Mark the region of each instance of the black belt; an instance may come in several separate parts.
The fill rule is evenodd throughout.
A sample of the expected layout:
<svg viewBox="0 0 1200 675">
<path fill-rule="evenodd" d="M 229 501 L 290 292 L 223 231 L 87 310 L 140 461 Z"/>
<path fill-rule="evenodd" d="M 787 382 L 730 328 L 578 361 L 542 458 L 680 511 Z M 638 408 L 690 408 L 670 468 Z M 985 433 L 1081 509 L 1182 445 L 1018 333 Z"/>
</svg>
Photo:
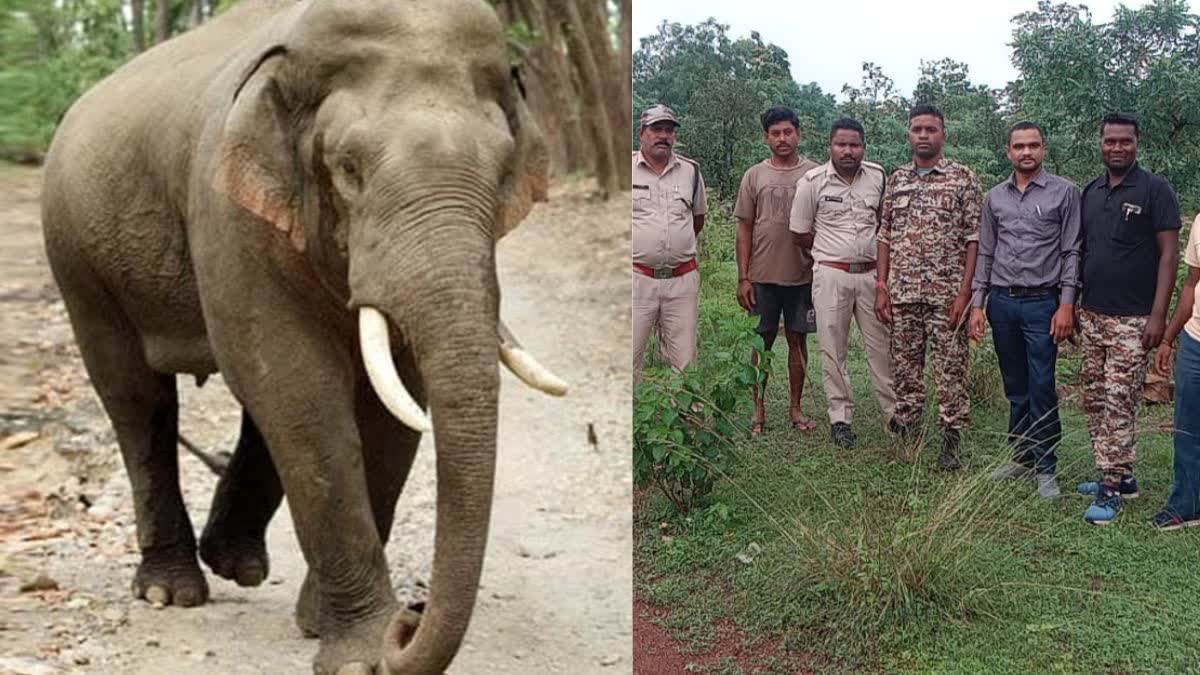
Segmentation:
<svg viewBox="0 0 1200 675">
<path fill-rule="evenodd" d="M 1039 287 L 1014 287 L 993 287 L 989 290 L 994 293 L 998 293 L 1016 298 L 1041 297 L 1045 297 L 1059 294 L 1059 289 L 1057 286 Z"/>
</svg>

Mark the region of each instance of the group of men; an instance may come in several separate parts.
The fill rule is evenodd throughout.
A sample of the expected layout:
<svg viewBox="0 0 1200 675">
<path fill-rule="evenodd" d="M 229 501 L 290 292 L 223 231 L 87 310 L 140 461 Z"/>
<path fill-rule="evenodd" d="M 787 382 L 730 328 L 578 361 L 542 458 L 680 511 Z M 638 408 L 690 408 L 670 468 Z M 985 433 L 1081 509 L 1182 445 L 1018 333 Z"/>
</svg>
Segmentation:
<svg viewBox="0 0 1200 675">
<path fill-rule="evenodd" d="M 1099 477 L 1076 488 L 1093 498 L 1083 517 L 1094 525 L 1110 524 L 1139 489 L 1134 476 L 1136 415 L 1150 358 L 1166 374 L 1178 339 L 1176 383 L 1175 481 L 1165 508 L 1151 519 L 1155 528 L 1172 530 L 1200 524 L 1200 309 L 1194 289 L 1200 274 L 1200 227 L 1193 227 L 1185 257 L 1189 272 L 1169 326 L 1167 316 L 1178 262 L 1179 204 L 1169 183 L 1137 165 L 1138 123 L 1134 117 L 1111 113 L 1102 120 L 1099 145 L 1105 172 L 1082 189 L 1042 168 L 1047 140 L 1038 124 L 1023 121 L 1010 128 L 1006 148 L 1013 174 L 985 194 L 973 170 L 943 157 L 945 121 L 938 108 L 920 104 L 909 112 L 908 138 L 913 160 L 887 175 L 880 165 L 865 161 L 867 135 L 859 121 L 841 118 L 831 126 L 828 161 L 821 166 L 797 153 L 801 138 L 797 114 L 782 106 L 764 112 L 761 121 L 770 156 L 744 173 L 735 207 L 739 305 L 760 318 L 757 330 L 770 350 L 782 320 L 788 344 L 791 426 L 804 432 L 816 427 L 801 411 L 809 332 L 818 334 L 832 440 L 842 448 L 854 447 L 853 400 L 847 367 L 850 321 L 858 323 L 874 392 L 891 434 L 906 440 L 918 434 L 925 401 L 925 354 L 931 352 L 942 439 L 938 467 L 959 469 L 962 432 L 969 421 L 968 338 L 980 339 L 990 324 L 1010 413 L 1007 437 L 1013 459 L 991 475 L 996 481 L 1034 477 L 1042 498 L 1058 498 L 1056 449 L 1062 438 L 1055 379 L 1058 346 L 1065 340 L 1077 341 L 1082 352 L 1083 401 Z M 706 211 L 704 184 L 697 163 L 673 153 L 679 121 L 668 107 L 656 104 L 641 114 L 640 149 L 633 154 L 633 345 L 635 378 L 639 378 L 646 341 L 656 326 L 665 360 L 681 370 L 695 359 L 699 284 L 695 247 Z M 766 430 L 765 388 L 755 388 L 751 434 Z"/>
</svg>

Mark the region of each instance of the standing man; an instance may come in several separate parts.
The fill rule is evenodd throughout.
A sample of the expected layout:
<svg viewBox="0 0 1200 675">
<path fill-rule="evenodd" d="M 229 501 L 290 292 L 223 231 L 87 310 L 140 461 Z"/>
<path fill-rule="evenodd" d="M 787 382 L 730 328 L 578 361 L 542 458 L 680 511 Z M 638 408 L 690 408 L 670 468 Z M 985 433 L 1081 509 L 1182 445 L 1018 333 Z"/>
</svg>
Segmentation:
<svg viewBox="0 0 1200 675">
<path fill-rule="evenodd" d="M 1178 238 L 1181 222 L 1176 194 L 1166 180 L 1142 169 L 1136 162 L 1139 130 L 1135 117 L 1111 113 L 1101 120 L 1100 154 L 1107 171 L 1084 187 L 1082 198 L 1083 258 L 1081 307 L 1078 316 L 1083 357 L 1080 374 L 1084 382 L 1083 401 L 1100 480 L 1079 485 L 1079 492 L 1095 496 L 1083 517 L 1089 523 L 1103 525 L 1112 522 L 1121 510 L 1123 498 L 1136 498 L 1138 490 L 1134 477 L 1136 413 L 1141 399 L 1149 354 L 1162 342 L 1169 301 L 1176 273 Z"/>
<path fill-rule="evenodd" d="M 766 142 L 772 156 L 748 169 L 742 178 L 734 212 L 737 219 L 736 254 L 738 273 L 738 302 L 747 311 L 760 317 L 757 329 L 768 351 L 774 345 L 782 313 L 788 346 L 788 369 L 790 389 L 790 416 L 792 429 L 807 431 L 816 425 L 802 414 L 801 403 L 807 360 L 806 335 L 815 330 L 812 300 L 812 259 L 793 242 L 788 226 L 797 181 L 817 164 L 795 152 L 801 140 L 798 117 L 789 107 L 773 107 L 760 116 Z M 750 432 L 756 435 L 765 431 L 765 382 L 752 388 L 755 409 Z M 752 363 L 757 364 L 758 353 L 753 353 Z"/>
<path fill-rule="evenodd" d="M 704 224 L 706 209 L 705 187 L 698 164 L 673 152 L 679 122 L 671 109 L 661 104 L 646 109 L 640 117 L 639 150 L 632 154 L 632 252 L 633 258 L 632 307 L 633 363 L 635 381 L 640 379 L 645 346 L 651 332 L 657 325 L 661 354 L 675 369 L 683 369 L 696 359 L 698 304 L 700 281 L 696 260 L 696 238 Z"/>
<path fill-rule="evenodd" d="M 832 439 L 839 447 L 852 448 L 856 440 L 851 427 L 854 396 L 848 378 L 847 362 L 850 322 L 855 319 L 863 336 L 872 384 L 885 419 L 891 420 L 895 405 L 888 327 L 874 315 L 878 217 L 887 177 L 881 165 L 865 161 L 865 131 L 858 121 L 846 118 L 832 124 L 829 162 L 806 173 L 797 186 L 789 224 L 798 244 L 814 258 L 813 293 Z"/>
<path fill-rule="evenodd" d="M 939 401 L 939 425 L 943 431 L 943 442 L 937 465 L 944 470 L 958 469 L 961 431 L 968 422 L 969 401 L 965 385 L 968 361 L 967 335 L 964 324 L 970 299 L 970 286 L 976 262 L 979 221 L 982 197 L 979 181 L 970 168 L 942 157 L 945 135 L 943 113 L 933 106 L 919 105 L 910 110 L 908 137 L 914 160 L 894 171 L 884 197 L 878 241 L 876 312 L 880 320 L 892 325 L 893 369 L 897 400 L 892 430 L 905 438 L 921 420 L 925 398 L 924 372 L 926 344 L 930 344 Z"/>
<path fill-rule="evenodd" d="M 1049 500 L 1061 494 L 1055 478 L 1056 462 L 1055 448 L 1061 440 L 1055 373 L 1058 343 L 1072 335 L 1080 253 L 1080 192 L 1074 183 L 1044 171 L 1045 139 L 1041 127 L 1031 122 L 1019 122 L 1008 131 L 1007 156 L 1015 169 L 1008 179 L 988 191 L 982 209 L 969 331 L 972 337 L 981 340 L 985 331 L 984 303 L 987 298 L 986 318 L 993 328 L 994 344 L 1010 409 L 1008 441 L 1012 449 L 1012 461 L 991 475 L 998 480 L 1037 476 L 1039 496 Z"/>
<path fill-rule="evenodd" d="M 1185 255 L 1188 274 L 1181 288 L 1176 310 L 1155 358 L 1157 368 L 1161 374 L 1168 376 L 1173 343 L 1178 335 L 1180 344 L 1175 371 L 1174 483 L 1165 507 L 1151 521 L 1152 526 L 1161 531 L 1171 531 L 1187 527 L 1200 526 L 1200 296 L 1195 291 L 1200 278 L 1200 215 L 1192 224 Z"/>
</svg>

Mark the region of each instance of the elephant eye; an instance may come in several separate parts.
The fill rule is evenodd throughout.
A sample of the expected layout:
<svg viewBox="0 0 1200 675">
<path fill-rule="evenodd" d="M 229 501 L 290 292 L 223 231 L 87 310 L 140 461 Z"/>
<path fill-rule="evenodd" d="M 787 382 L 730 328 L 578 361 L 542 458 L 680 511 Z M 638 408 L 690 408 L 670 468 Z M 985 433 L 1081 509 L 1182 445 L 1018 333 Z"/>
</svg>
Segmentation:
<svg viewBox="0 0 1200 675">
<path fill-rule="evenodd" d="M 337 165 L 337 169 L 343 179 L 356 190 L 361 190 L 363 181 L 357 165 L 351 158 L 345 157 L 338 160 Z"/>
</svg>

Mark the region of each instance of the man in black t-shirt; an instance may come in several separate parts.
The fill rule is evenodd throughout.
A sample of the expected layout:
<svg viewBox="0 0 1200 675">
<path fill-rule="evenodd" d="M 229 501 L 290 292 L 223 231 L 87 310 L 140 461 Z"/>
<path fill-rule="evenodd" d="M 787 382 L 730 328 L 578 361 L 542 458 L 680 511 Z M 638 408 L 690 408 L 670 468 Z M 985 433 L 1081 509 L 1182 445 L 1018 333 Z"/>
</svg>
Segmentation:
<svg viewBox="0 0 1200 675">
<path fill-rule="evenodd" d="M 1100 155 L 1107 171 L 1084 188 L 1082 195 L 1082 297 L 1078 314 L 1083 360 L 1080 376 L 1084 382 L 1083 401 L 1100 480 L 1079 485 L 1079 492 L 1095 496 L 1084 515 L 1085 521 L 1102 526 L 1113 521 L 1121 509 L 1123 499 L 1138 496 L 1134 476 L 1136 411 L 1141 399 L 1149 354 L 1161 342 L 1178 259 L 1178 233 L 1181 226 L 1178 202 L 1171 186 L 1162 178 L 1142 169 L 1136 162 L 1139 131 L 1135 117 L 1109 113 L 1101 123 Z"/>
</svg>

